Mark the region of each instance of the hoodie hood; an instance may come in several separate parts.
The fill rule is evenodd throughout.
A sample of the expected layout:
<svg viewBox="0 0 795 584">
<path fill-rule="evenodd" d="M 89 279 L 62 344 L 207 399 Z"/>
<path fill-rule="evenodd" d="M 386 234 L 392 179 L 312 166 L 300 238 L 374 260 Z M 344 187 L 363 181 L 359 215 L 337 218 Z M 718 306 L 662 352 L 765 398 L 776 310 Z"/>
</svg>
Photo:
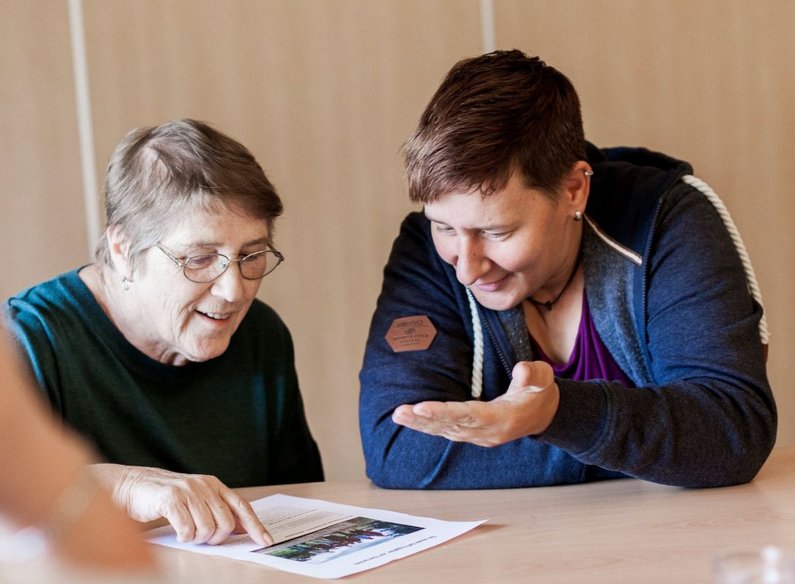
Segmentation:
<svg viewBox="0 0 795 584">
<path fill-rule="evenodd" d="M 645 252 L 646 237 L 656 217 L 656 209 L 662 194 L 670 190 L 677 181 L 694 171 L 689 163 L 644 148 L 616 147 L 600 149 L 589 143 L 587 147 L 587 158 L 594 171 L 586 212 L 592 221 L 619 243 L 641 255 Z M 615 211 L 622 209 L 621 214 Z"/>
</svg>

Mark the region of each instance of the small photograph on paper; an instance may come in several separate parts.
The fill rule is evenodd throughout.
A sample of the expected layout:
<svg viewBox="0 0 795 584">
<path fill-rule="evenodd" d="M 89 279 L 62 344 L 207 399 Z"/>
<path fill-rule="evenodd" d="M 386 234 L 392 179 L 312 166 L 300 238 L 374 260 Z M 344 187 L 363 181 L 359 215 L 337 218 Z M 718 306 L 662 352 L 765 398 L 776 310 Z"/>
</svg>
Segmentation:
<svg viewBox="0 0 795 584">
<path fill-rule="evenodd" d="M 384 543 L 395 538 L 419 531 L 425 528 L 364 517 L 355 517 L 305 537 L 289 541 L 284 544 L 258 550 L 257 553 L 310 564 L 320 564 L 366 548 Z"/>
</svg>

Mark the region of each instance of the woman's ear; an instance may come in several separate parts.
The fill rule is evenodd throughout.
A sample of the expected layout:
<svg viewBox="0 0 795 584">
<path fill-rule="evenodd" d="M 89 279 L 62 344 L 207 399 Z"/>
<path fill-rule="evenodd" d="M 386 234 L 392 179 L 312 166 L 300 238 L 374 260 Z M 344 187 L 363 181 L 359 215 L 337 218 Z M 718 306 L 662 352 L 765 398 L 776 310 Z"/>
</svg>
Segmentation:
<svg viewBox="0 0 795 584">
<path fill-rule="evenodd" d="M 584 161 L 578 161 L 573 166 L 564 180 L 564 189 L 562 194 L 565 202 L 574 209 L 584 213 L 588 200 L 591 182 L 590 177 L 594 174 L 589 164 Z"/>
<path fill-rule="evenodd" d="M 128 250 L 129 252 L 129 245 L 121 226 L 115 224 L 107 227 L 106 232 L 106 238 L 112 266 L 115 272 L 132 281 L 132 265 L 129 259 Z"/>
</svg>

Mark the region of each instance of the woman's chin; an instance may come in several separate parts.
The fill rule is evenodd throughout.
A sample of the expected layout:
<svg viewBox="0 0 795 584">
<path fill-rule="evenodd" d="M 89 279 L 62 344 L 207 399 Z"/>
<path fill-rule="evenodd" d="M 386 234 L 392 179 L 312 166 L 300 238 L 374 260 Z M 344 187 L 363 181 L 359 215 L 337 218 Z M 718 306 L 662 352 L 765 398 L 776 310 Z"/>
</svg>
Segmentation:
<svg viewBox="0 0 795 584">
<path fill-rule="evenodd" d="M 514 294 L 503 292 L 485 292 L 478 290 L 473 290 L 474 296 L 482 306 L 491 310 L 500 311 L 507 310 L 515 307 L 521 303 L 523 298 Z"/>
<path fill-rule="evenodd" d="M 196 347 L 189 351 L 183 353 L 184 358 L 191 362 L 197 362 L 195 363 L 205 362 L 220 356 L 226 351 L 229 345 L 228 341 L 224 343 L 215 343 L 210 346 L 206 346 Z"/>
</svg>

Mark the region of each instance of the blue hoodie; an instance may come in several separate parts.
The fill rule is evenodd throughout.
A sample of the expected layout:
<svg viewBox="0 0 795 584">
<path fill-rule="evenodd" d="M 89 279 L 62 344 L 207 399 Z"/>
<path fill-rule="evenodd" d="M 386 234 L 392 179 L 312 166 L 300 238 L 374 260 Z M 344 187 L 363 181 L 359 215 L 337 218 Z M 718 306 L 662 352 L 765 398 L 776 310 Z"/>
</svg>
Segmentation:
<svg viewBox="0 0 795 584">
<path fill-rule="evenodd" d="M 435 253 L 428 220 L 420 213 L 411 213 L 404 221 L 384 271 L 383 286 L 372 321 L 360 378 L 360 428 L 368 475 L 379 487 L 461 489 L 542 486 L 630 476 L 666 484 L 694 487 L 732 485 L 752 480 L 775 444 L 777 415 L 765 368 L 764 345 L 767 341 L 762 308 L 752 293 L 755 287 L 749 265 L 744 266 L 730 219 L 712 190 L 693 176 L 689 164 L 643 149 L 618 148 L 601 150 L 589 145 L 589 161 L 594 170 L 583 238 L 584 283 L 594 324 L 606 348 L 637 387 L 599 379 L 586 382 L 558 379 L 561 403 L 551 425 L 542 435 L 522 438 L 494 448 L 454 442 L 398 426 L 390 418 L 395 407 L 427 400 L 458 401 L 472 399 L 473 372 L 482 369 L 482 400 L 491 400 L 507 391 L 514 363 L 532 358 L 520 308 L 497 312 L 472 303 L 454 270 Z M 428 349 L 394 352 L 385 337 L 395 318 L 427 315 L 437 332 Z"/>
</svg>

